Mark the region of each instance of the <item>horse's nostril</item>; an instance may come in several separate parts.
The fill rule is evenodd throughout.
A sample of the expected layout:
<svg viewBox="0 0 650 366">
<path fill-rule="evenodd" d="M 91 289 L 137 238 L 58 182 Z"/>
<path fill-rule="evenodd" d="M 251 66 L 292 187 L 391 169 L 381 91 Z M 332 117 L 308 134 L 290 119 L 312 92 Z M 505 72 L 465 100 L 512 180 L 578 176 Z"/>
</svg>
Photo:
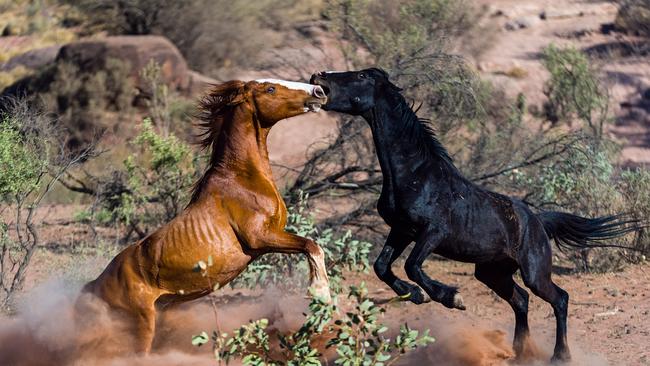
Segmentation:
<svg viewBox="0 0 650 366">
<path fill-rule="evenodd" d="M 313 91 L 312 95 L 318 98 L 322 98 L 326 97 L 326 94 L 322 87 L 318 86 L 315 86 L 313 90 Z"/>
</svg>

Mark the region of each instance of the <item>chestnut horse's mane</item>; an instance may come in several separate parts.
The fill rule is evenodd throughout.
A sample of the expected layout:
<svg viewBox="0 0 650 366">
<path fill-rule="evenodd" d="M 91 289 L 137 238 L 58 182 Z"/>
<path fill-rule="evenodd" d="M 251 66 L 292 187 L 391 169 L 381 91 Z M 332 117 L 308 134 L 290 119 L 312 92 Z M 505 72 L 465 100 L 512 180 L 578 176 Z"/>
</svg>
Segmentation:
<svg viewBox="0 0 650 366">
<path fill-rule="evenodd" d="M 204 148 L 208 148 L 216 142 L 222 128 L 225 118 L 230 110 L 235 106 L 242 103 L 243 99 L 240 98 L 246 82 L 234 80 L 218 85 L 214 85 L 207 95 L 200 100 L 198 105 L 199 113 L 196 117 L 201 121 L 197 124 L 203 131 L 198 135 L 201 139 L 196 143 Z"/>
<path fill-rule="evenodd" d="M 242 96 L 244 87 L 246 83 L 242 81 L 234 80 L 217 85 L 214 85 L 210 91 L 199 101 L 198 108 L 198 113 L 196 117 L 200 121 L 196 124 L 202 131 L 196 136 L 200 139 L 195 143 L 204 149 L 211 148 L 209 165 L 202 177 L 193 186 L 190 204 L 196 201 L 200 193 L 208 182 L 208 173 L 215 163 L 215 146 L 218 140 L 224 124 L 234 107 L 244 102 Z"/>
</svg>

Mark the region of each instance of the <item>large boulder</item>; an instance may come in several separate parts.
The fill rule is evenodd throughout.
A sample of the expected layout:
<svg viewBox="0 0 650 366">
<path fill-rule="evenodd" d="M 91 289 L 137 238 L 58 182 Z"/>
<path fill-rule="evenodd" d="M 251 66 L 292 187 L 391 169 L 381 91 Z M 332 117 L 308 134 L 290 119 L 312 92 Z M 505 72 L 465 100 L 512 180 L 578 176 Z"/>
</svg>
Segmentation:
<svg viewBox="0 0 650 366">
<path fill-rule="evenodd" d="M 10 59 L 5 63 L 0 65 L 0 71 L 6 72 L 20 66 L 30 69 L 38 69 L 52 63 L 56 58 L 61 47 L 56 45 L 47 47 L 34 49 L 15 56 Z"/>
<path fill-rule="evenodd" d="M 173 89 L 180 90 L 185 90 L 189 87 L 190 81 L 187 63 L 177 48 L 166 38 L 159 36 L 116 36 L 103 38 L 83 40 L 66 45 L 62 47 L 56 59 L 57 62 L 68 62 L 74 64 L 83 72 L 94 72 L 105 69 L 107 59 L 116 59 L 130 64 L 131 76 L 136 80 L 135 85 L 142 89 L 146 89 L 145 83 L 141 81 L 140 72 L 152 59 L 161 66 L 161 81 Z"/>
<path fill-rule="evenodd" d="M 120 68 L 127 70 L 125 76 L 136 89 L 141 92 L 136 95 L 146 97 L 150 92 L 148 83 L 141 76 L 142 69 L 153 59 L 160 67 L 160 81 L 165 84 L 172 90 L 176 90 L 188 95 L 194 95 L 204 90 L 206 85 L 215 81 L 189 70 L 186 62 L 179 50 L 166 38 L 159 36 L 115 36 L 92 39 L 86 39 L 59 46 L 31 51 L 15 57 L 0 67 L 8 69 L 20 65 L 37 70 L 32 74 L 24 77 L 0 92 L 0 97 L 30 97 L 50 92 L 54 81 L 61 78 L 56 75 L 62 67 L 74 70 L 76 80 L 84 80 L 100 72 L 110 73 L 115 69 L 116 61 L 120 64 Z M 4 110 L 0 103 L 0 111 Z"/>
</svg>

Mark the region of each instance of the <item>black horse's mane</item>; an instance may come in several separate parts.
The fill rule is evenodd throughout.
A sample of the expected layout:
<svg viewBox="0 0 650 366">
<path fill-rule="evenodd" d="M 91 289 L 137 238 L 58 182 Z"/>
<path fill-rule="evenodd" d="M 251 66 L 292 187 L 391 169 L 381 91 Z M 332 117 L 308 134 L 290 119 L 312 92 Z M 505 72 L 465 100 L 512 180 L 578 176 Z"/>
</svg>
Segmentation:
<svg viewBox="0 0 650 366">
<path fill-rule="evenodd" d="M 408 141 L 416 144 L 419 151 L 424 159 L 435 159 L 443 162 L 454 170 L 457 170 L 450 155 L 446 149 L 438 139 L 433 128 L 431 120 L 424 118 L 417 117 L 417 109 L 414 110 L 413 105 L 409 105 L 401 93 L 395 90 L 399 97 L 395 110 L 400 114 L 403 127 L 403 132 Z"/>
</svg>

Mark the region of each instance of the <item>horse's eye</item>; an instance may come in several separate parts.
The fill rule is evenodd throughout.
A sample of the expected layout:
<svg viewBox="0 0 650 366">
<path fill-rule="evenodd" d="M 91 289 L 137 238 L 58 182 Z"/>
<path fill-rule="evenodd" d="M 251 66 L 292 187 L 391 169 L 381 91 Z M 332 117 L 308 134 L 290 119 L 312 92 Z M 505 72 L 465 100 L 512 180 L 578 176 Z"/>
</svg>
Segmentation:
<svg viewBox="0 0 650 366">
<path fill-rule="evenodd" d="M 276 87 L 270 86 L 272 87 L 268 87 L 266 91 L 268 92 L 266 93 L 272 94 L 274 93 L 276 89 L 274 88 Z"/>
<path fill-rule="evenodd" d="M 358 79 L 359 78 L 361 79 L 366 78 L 366 74 L 364 73 L 359 73 L 358 75 Z"/>
</svg>

